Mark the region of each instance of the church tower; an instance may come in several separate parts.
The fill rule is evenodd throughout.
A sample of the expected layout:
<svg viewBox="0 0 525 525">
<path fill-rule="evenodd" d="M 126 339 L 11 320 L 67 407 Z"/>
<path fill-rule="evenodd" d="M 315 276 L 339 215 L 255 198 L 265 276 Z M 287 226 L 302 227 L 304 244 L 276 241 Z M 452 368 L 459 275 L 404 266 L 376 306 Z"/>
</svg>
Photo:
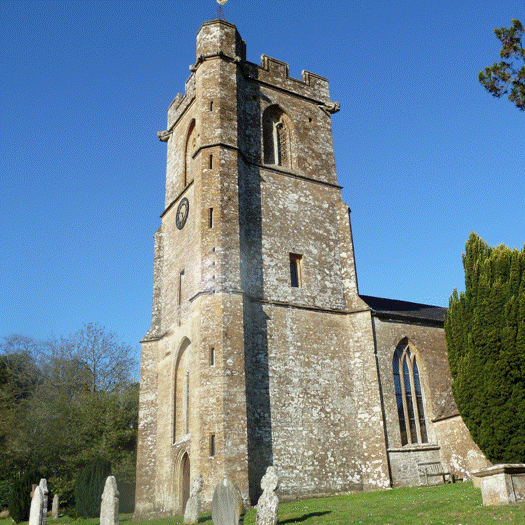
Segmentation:
<svg viewBox="0 0 525 525">
<path fill-rule="evenodd" d="M 158 137 L 167 144 L 166 200 L 161 225 L 155 236 L 153 321 L 142 343 L 136 517 L 182 514 L 189 492 L 190 480 L 199 474 L 204 477 L 203 500 L 209 507 L 215 485 L 226 475 L 237 485 L 246 501 L 255 504 L 261 492 L 260 479 L 269 465 L 274 465 L 281 479 L 280 494 L 293 496 L 388 487 L 389 478 L 370 310 L 358 295 L 349 214 L 337 182 L 330 119 L 340 106 L 330 100 L 328 80 L 305 71 L 300 81 L 289 76 L 287 64 L 264 55 L 260 66 L 247 61 L 245 44 L 233 24 L 221 20 L 205 22 L 197 34 L 197 58 L 182 97 L 179 93 L 168 109 L 168 126 Z"/>
</svg>

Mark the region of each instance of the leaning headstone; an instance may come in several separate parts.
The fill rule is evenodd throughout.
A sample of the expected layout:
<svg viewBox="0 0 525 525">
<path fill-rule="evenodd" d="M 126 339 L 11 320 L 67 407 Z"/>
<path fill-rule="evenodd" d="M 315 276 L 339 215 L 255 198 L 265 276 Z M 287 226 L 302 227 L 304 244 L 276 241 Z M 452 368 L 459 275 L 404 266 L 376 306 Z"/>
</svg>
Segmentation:
<svg viewBox="0 0 525 525">
<path fill-rule="evenodd" d="M 30 509 L 30 515 L 28 525 L 42 525 L 43 499 L 44 499 L 42 490 L 39 485 L 34 488 L 33 493 Z"/>
<path fill-rule="evenodd" d="M 235 484 L 225 477 L 215 488 L 212 503 L 212 520 L 214 525 L 243 525 L 244 519 L 245 509 L 241 494 Z"/>
<path fill-rule="evenodd" d="M 47 480 L 44 478 L 42 478 L 39 483 L 39 486 L 42 491 L 43 497 L 42 520 L 42 525 L 47 525 L 47 521 L 48 501 L 48 493 Z"/>
<path fill-rule="evenodd" d="M 202 512 L 202 504 L 201 500 L 200 495 L 203 485 L 203 479 L 201 475 L 196 475 L 193 480 L 190 491 L 190 496 L 187 502 L 183 522 L 185 524 L 194 524 L 198 523 L 199 514 Z"/>
<path fill-rule="evenodd" d="M 279 501 L 278 497 L 275 493 L 279 484 L 279 479 L 273 466 L 269 466 L 261 481 L 261 486 L 263 492 L 258 501 L 257 506 L 256 525 L 276 525 L 278 520 L 278 509 Z"/>
<path fill-rule="evenodd" d="M 113 476 L 108 476 L 106 480 L 104 490 L 102 495 L 102 499 L 100 517 L 100 525 L 118 525 L 119 501 L 119 494 L 115 477 Z"/>
<path fill-rule="evenodd" d="M 55 494 L 53 498 L 52 507 L 52 519 L 58 519 L 59 515 L 59 498 L 58 494 Z"/>
</svg>

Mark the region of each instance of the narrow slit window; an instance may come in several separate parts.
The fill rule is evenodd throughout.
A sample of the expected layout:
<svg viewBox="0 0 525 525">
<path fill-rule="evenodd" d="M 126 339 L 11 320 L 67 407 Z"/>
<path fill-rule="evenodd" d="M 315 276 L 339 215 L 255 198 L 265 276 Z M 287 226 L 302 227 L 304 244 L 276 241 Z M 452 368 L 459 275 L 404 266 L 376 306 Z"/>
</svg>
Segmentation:
<svg viewBox="0 0 525 525">
<path fill-rule="evenodd" d="M 290 283 L 291 287 L 297 287 L 297 288 L 302 286 L 302 255 L 290 253 Z"/>
<path fill-rule="evenodd" d="M 213 169 L 213 156 L 211 153 L 209 156 L 209 169 Z"/>
<path fill-rule="evenodd" d="M 216 452 L 216 438 L 215 434 L 211 434 L 210 437 L 210 456 L 215 456 Z"/>
<path fill-rule="evenodd" d="M 210 366 L 214 366 L 215 364 L 215 351 L 214 347 L 211 347 L 210 350 L 210 356 L 209 363 L 210 361 Z"/>
<path fill-rule="evenodd" d="M 213 101 L 214 100 L 210 101 L 210 104 L 209 109 L 211 111 L 213 111 L 213 105 L 214 105 Z"/>
<path fill-rule="evenodd" d="M 189 434 L 189 425 L 190 409 L 189 396 L 190 388 L 190 384 L 189 371 L 186 371 L 186 379 L 184 397 L 184 404 L 185 426 L 185 434 Z"/>
<path fill-rule="evenodd" d="M 213 208 L 209 208 L 208 213 L 208 225 L 209 229 L 212 229 L 213 227 L 213 222 L 214 218 L 213 213 Z"/>
<path fill-rule="evenodd" d="M 185 273 L 182 269 L 179 274 L 179 278 L 178 303 L 180 306 L 184 300 L 184 277 Z"/>
</svg>

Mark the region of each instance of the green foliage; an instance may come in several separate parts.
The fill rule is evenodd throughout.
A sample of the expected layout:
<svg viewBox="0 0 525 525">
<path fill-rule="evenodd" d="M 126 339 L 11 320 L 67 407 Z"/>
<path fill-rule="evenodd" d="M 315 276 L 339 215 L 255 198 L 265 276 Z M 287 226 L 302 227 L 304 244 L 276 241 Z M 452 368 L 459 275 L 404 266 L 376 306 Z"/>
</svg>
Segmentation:
<svg viewBox="0 0 525 525">
<path fill-rule="evenodd" d="M 96 517 L 100 515 L 101 497 L 103 492 L 106 479 L 111 473 L 111 466 L 110 462 L 102 458 L 97 458 L 81 470 L 76 480 L 75 489 L 75 493 L 76 511 L 78 516 L 87 517 Z"/>
<path fill-rule="evenodd" d="M 86 325 L 82 330 L 65 338 L 39 342 L 20 336 L 12 336 L 0 341 L 0 465 L 0 480 L 11 478 L 31 469 L 47 470 L 49 484 L 54 494 L 58 494 L 63 507 L 75 507 L 74 495 L 75 477 L 83 467 L 98 457 L 104 457 L 110 461 L 119 486 L 124 486 L 125 495 L 134 491 L 138 416 L 138 383 L 132 382 L 132 374 L 136 367 L 132 348 L 120 343 L 115 335 L 95 325 Z"/>
<path fill-rule="evenodd" d="M 503 28 L 494 30 L 495 35 L 503 44 L 500 52 L 500 56 L 503 60 L 485 68 L 485 70 L 480 72 L 478 76 L 479 81 L 489 93 L 498 98 L 505 94 L 509 94 L 508 99 L 514 103 L 519 110 L 525 111 L 525 49 L 521 42 L 524 30 L 520 20 L 512 19 L 512 25 L 509 29 Z M 517 60 L 518 65 L 514 65 L 513 60 Z M 521 61 L 522 67 L 518 68 Z"/>
<path fill-rule="evenodd" d="M 0 481 L 0 511 L 3 510 L 9 506 L 9 500 L 11 492 L 12 481 L 8 479 Z"/>
<path fill-rule="evenodd" d="M 33 470 L 24 474 L 21 478 L 15 479 L 12 485 L 9 501 L 9 511 L 10 515 L 17 524 L 23 521 L 28 521 L 31 502 L 30 494 L 31 494 L 33 484 L 38 484 L 42 476 L 39 472 Z"/>
<path fill-rule="evenodd" d="M 516 249 L 512 250 L 505 246 L 490 247 L 475 234 L 471 232 L 463 259 L 465 274 L 465 293 L 458 294 L 455 289 L 449 301 L 449 308 L 445 325 L 449 364 L 453 380 L 452 389 L 458 409 L 474 440 L 489 459 L 494 463 L 525 463 L 525 346 L 525 245 L 521 252 Z"/>
</svg>

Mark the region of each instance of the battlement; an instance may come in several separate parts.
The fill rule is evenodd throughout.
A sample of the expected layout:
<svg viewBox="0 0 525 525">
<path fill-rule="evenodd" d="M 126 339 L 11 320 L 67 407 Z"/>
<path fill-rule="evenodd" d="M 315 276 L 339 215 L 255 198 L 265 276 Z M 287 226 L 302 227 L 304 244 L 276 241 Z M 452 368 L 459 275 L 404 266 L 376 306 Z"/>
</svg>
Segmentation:
<svg viewBox="0 0 525 525">
<path fill-rule="evenodd" d="M 220 59 L 236 63 L 240 69 L 241 74 L 248 80 L 289 92 L 301 97 L 307 98 L 324 106 L 330 104 L 329 83 L 327 79 L 311 72 L 303 70 L 301 79 L 292 78 L 289 74 L 289 64 L 263 54 L 261 58 L 261 65 L 246 61 L 246 43 L 241 37 L 237 30 L 235 25 L 223 20 L 213 20 L 203 23 L 197 34 L 196 62 L 190 66 L 191 75 L 186 82 L 184 95 L 178 94 L 169 106 L 168 113 L 168 131 L 191 103 L 195 96 L 195 75 L 199 68 L 205 61 Z"/>
<path fill-rule="evenodd" d="M 247 62 L 243 64 L 245 67 L 245 75 L 254 80 L 275 86 L 285 90 L 293 92 L 299 95 L 318 100 L 320 103 L 329 101 L 329 83 L 327 79 L 311 72 L 303 70 L 301 80 L 294 78 L 289 75 L 289 64 L 263 54 L 261 57 L 261 66 Z"/>
</svg>

